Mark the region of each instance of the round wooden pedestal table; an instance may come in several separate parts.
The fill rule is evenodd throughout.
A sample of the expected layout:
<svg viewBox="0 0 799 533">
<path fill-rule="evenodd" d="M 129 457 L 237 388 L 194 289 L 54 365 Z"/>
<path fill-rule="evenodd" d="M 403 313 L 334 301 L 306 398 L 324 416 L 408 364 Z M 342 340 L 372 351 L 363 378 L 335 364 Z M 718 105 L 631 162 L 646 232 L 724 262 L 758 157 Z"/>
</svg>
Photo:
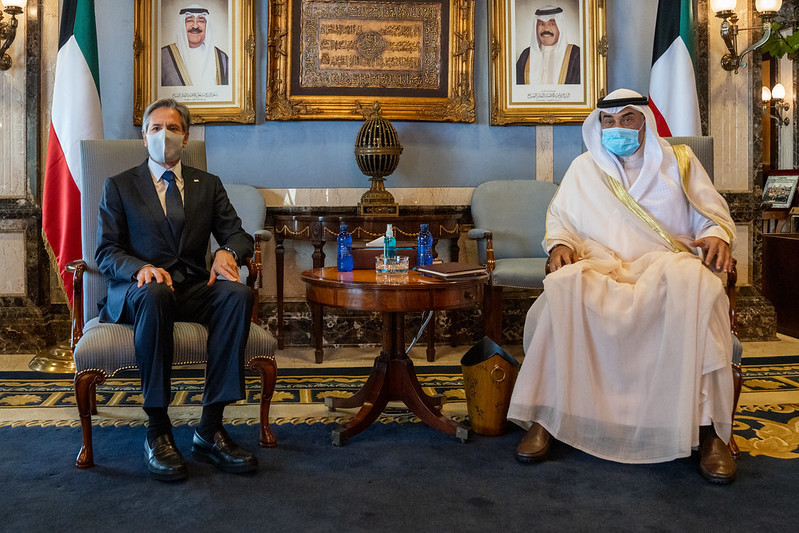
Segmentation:
<svg viewBox="0 0 799 533">
<path fill-rule="evenodd" d="M 375 270 L 357 270 L 342 274 L 334 267 L 306 270 L 300 275 L 306 283 L 306 298 L 313 304 L 357 310 L 382 312 L 383 318 L 383 338 L 382 349 L 364 386 L 353 396 L 346 398 L 327 398 L 325 403 L 329 409 L 361 407 L 356 416 L 347 423 L 333 431 L 333 444 L 340 445 L 372 424 L 382 412 L 389 401 L 401 401 L 425 423 L 436 429 L 465 441 L 468 437 L 468 430 L 441 413 L 442 396 L 428 396 L 421 388 L 412 362 L 406 353 L 404 338 L 404 312 L 455 309 L 479 305 L 483 299 L 483 288 L 488 276 L 482 276 L 452 280 L 442 280 L 409 272 L 407 280 L 396 283 L 377 282 Z"/>
</svg>

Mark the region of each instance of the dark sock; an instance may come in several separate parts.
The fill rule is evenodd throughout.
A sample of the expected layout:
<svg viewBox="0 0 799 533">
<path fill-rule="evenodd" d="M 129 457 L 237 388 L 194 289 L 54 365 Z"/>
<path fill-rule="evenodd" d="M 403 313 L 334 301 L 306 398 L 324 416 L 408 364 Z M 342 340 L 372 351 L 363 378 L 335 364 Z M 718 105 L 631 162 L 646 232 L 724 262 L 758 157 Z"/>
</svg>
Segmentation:
<svg viewBox="0 0 799 533">
<path fill-rule="evenodd" d="M 149 418 L 148 423 L 147 439 L 151 447 L 156 438 L 165 434 L 171 434 L 172 430 L 171 422 L 167 412 L 167 408 L 161 408 L 145 407 L 144 409 Z"/>
<path fill-rule="evenodd" d="M 716 437 L 715 431 L 712 425 L 706 426 L 700 426 L 699 430 L 699 439 L 700 445 L 708 438 Z"/>
<path fill-rule="evenodd" d="M 207 441 L 212 442 L 214 433 L 223 428 L 223 413 L 224 409 L 228 403 L 226 402 L 217 403 L 204 405 L 202 412 L 201 419 L 196 431 L 201 437 Z"/>
</svg>

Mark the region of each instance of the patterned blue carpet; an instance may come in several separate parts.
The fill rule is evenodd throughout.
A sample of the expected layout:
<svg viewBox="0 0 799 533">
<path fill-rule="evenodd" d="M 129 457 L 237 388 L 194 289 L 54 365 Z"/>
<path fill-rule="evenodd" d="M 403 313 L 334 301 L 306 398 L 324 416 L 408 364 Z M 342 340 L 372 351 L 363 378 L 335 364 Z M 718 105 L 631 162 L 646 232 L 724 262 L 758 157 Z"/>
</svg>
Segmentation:
<svg viewBox="0 0 799 533">
<path fill-rule="evenodd" d="M 767 403 L 760 405 L 743 405 L 739 407 L 734 428 L 735 439 L 742 451 L 749 455 L 788 459 L 799 459 L 799 358 L 783 358 L 752 359 L 744 368 L 743 393 L 782 392 L 797 392 L 797 402 Z M 36 407 L 40 408 L 75 407 L 71 375 L 51 375 L 34 372 L 7 372 L 0 374 L 0 426 L 47 425 L 46 419 L 31 420 L 2 418 L 4 408 Z M 273 400 L 275 404 L 322 404 L 327 397 L 349 396 L 364 384 L 368 368 L 323 368 L 281 371 Z M 459 366 L 423 367 L 418 375 L 426 393 L 444 395 L 449 403 L 466 401 Z M 137 373 L 133 372 L 122 377 L 112 378 L 98 388 L 97 407 L 136 407 L 142 404 Z M 174 405 L 201 405 L 203 378 L 201 371 L 176 371 L 174 381 Z M 383 423 L 413 423 L 419 420 L 402 412 L 388 411 L 379 420 Z M 259 383 L 256 377 L 248 376 L 246 404 L 257 404 L 259 400 Z M 297 418 L 285 419 L 275 418 L 272 424 L 298 424 Z M 254 418 L 237 420 L 239 424 L 253 425 L 258 421 Z M 319 424 L 318 417 L 304 420 L 305 424 Z M 332 416 L 322 420 L 328 422 L 341 418 Z M 107 424 L 120 425 L 116 420 Z M 77 420 L 67 425 L 77 426 Z"/>
</svg>

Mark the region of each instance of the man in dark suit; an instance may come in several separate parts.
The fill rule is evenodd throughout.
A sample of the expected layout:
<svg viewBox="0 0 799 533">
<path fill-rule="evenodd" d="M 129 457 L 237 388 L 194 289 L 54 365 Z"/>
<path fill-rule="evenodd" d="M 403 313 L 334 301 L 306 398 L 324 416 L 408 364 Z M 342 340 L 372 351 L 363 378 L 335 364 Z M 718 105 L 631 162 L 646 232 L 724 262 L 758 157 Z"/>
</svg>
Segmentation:
<svg viewBox="0 0 799 533">
<path fill-rule="evenodd" d="M 175 444 L 167 409 L 171 399 L 170 379 L 173 356 L 173 325 L 175 321 L 199 322 L 208 326 L 208 357 L 202 416 L 193 439 L 192 452 L 196 458 L 214 464 L 223 471 L 242 473 L 256 470 L 257 459 L 228 436 L 222 425 L 223 407 L 244 397 L 243 356 L 248 337 L 253 301 L 251 290 L 239 280 L 238 263 L 253 253 L 253 238 L 246 233 L 218 177 L 181 164 L 180 157 L 189 136 L 190 113 L 186 107 L 169 98 L 152 103 L 143 115 L 142 135 L 150 157 L 139 166 L 107 179 L 100 205 L 96 258 L 101 273 L 108 281 L 108 295 L 100 311 L 100 321 L 133 324 L 135 351 L 149 423 L 145 449 L 149 472 L 157 479 L 170 481 L 187 477 L 186 463 Z M 214 252 L 212 266 L 207 269 L 206 256 L 211 232 L 222 246 Z"/>
</svg>

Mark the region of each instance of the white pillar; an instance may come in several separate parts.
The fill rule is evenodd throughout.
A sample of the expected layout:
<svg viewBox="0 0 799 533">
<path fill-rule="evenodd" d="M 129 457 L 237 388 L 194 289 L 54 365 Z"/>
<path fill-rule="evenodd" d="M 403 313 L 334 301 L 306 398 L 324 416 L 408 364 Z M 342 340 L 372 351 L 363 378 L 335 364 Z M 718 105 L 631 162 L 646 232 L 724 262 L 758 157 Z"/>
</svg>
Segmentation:
<svg viewBox="0 0 799 533">
<path fill-rule="evenodd" d="M 553 182 L 554 178 L 554 157 L 553 126 L 549 125 L 538 125 L 536 128 L 536 168 L 535 179 L 540 181 Z"/>
</svg>

